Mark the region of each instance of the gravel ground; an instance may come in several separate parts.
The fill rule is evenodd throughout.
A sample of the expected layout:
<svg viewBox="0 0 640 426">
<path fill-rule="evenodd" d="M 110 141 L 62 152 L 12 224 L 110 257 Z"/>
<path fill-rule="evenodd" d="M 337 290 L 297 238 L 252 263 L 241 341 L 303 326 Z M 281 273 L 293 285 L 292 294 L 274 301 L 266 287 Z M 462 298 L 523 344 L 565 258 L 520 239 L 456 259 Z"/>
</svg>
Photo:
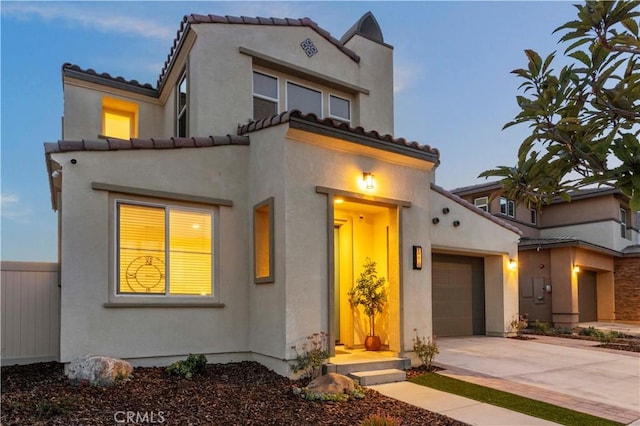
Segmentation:
<svg viewBox="0 0 640 426">
<path fill-rule="evenodd" d="M 205 373 L 189 380 L 167 375 L 163 368 L 135 368 L 133 380 L 118 383 L 109 387 L 97 387 L 86 384 L 73 384 L 64 376 L 62 363 L 48 363 L 2 367 L 2 412 L 0 417 L 1 425 L 106 425 L 136 424 L 197 425 L 358 425 L 370 414 L 383 414 L 396 418 L 401 425 L 465 425 L 450 418 L 391 399 L 369 389 L 364 399 L 341 402 L 309 402 L 293 394 L 292 388 L 303 384 L 280 376 L 255 362 L 238 363 L 208 365 Z"/>
</svg>

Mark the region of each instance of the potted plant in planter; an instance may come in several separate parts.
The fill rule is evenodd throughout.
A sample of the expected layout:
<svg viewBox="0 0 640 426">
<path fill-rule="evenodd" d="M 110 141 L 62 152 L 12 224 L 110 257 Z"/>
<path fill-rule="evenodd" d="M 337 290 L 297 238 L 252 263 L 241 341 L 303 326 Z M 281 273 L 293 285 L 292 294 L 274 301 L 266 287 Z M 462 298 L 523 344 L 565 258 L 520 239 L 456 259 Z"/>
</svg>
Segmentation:
<svg viewBox="0 0 640 426">
<path fill-rule="evenodd" d="M 371 351 L 377 351 L 381 349 L 382 344 L 379 336 L 375 335 L 375 315 L 382 312 L 387 299 L 387 295 L 384 286 L 386 278 L 377 276 L 376 263 L 367 257 L 364 264 L 364 270 L 356 281 L 356 285 L 348 292 L 350 303 L 355 309 L 359 304 L 363 306 L 365 315 L 369 318 L 370 331 L 365 340 L 365 349 Z"/>
</svg>

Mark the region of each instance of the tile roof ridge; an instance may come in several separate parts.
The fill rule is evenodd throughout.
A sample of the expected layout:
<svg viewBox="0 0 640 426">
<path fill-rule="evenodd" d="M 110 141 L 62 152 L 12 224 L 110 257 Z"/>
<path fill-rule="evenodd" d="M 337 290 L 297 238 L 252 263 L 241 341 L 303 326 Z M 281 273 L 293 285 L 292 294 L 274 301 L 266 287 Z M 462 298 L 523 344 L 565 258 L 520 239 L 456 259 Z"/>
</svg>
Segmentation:
<svg viewBox="0 0 640 426">
<path fill-rule="evenodd" d="M 518 234 L 518 235 L 522 235 L 522 231 L 518 228 L 488 213 L 442 187 L 439 186 L 434 183 L 430 184 L 431 189 L 450 199 L 455 202 L 477 214 L 478 214 L 507 229 Z"/>
<path fill-rule="evenodd" d="M 218 15 L 212 14 L 204 15 L 203 14 L 189 14 L 184 16 L 177 31 L 168 55 L 164 63 L 157 81 L 157 89 L 162 87 L 171 67 L 176 53 L 188 29 L 191 25 L 204 24 L 233 24 L 256 25 L 289 26 L 305 26 L 311 28 L 321 36 L 331 43 L 358 64 L 361 58 L 353 51 L 311 19 L 307 17 L 299 18 L 250 17 L 244 16 Z"/>
<path fill-rule="evenodd" d="M 82 68 L 78 65 L 67 62 L 62 65 L 62 70 L 63 74 L 68 71 L 85 74 L 94 77 L 101 78 L 133 86 L 144 89 L 155 90 L 157 89 L 150 84 L 148 83 L 141 83 L 134 79 L 128 80 L 121 76 L 113 76 L 107 72 L 99 73 L 91 68 Z"/>
</svg>

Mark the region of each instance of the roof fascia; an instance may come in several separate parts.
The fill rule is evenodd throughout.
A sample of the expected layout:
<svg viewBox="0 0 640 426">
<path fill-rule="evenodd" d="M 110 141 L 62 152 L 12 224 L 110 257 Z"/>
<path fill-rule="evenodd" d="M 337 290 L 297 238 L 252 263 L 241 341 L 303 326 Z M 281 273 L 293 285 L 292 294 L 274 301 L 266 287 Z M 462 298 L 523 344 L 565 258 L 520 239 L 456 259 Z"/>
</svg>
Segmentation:
<svg viewBox="0 0 640 426">
<path fill-rule="evenodd" d="M 429 162 L 436 165 L 440 163 L 437 155 L 425 151 L 419 150 L 363 135 L 359 135 L 352 132 L 319 123 L 306 120 L 296 117 L 290 117 L 289 122 L 290 128 L 301 130 L 333 138 L 345 140 L 369 147 L 386 151 Z"/>
<path fill-rule="evenodd" d="M 65 84 L 73 79 L 80 81 L 88 82 L 94 84 L 108 87 L 124 91 L 128 93 L 133 93 L 153 98 L 157 98 L 159 92 L 154 89 L 149 89 L 122 82 L 96 74 L 97 75 L 89 74 L 84 72 L 71 69 L 63 69 L 63 81 Z"/>
</svg>

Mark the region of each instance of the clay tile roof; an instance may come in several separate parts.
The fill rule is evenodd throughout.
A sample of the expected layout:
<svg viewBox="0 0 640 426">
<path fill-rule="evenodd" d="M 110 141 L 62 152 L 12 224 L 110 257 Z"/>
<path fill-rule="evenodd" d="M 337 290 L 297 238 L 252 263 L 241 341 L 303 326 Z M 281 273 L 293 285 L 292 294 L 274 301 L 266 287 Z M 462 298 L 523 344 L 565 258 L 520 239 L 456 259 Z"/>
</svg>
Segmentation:
<svg viewBox="0 0 640 426">
<path fill-rule="evenodd" d="M 185 16 L 181 22 L 159 76 L 155 87 L 147 83 L 140 83 L 136 80 L 128 80 L 120 76 L 112 76 L 107 73 L 98 74 L 94 69 L 83 69 L 76 65 L 65 63 L 62 68 L 63 75 L 76 77 L 123 89 L 157 97 L 169 72 L 181 44 L 190 26 L 198 24 L 233 24 L 256 25 L 287 26 L 306 26 L 312 29 L 335 46 L 354 61 L 359 62 L 360 58 L 355 52 L 348 48 L 341 42 L 309 18 L 275 18 L 236 16 L 228 16 L 191 14 Z"/>
<path fill-rule="evenodd" d="M 67 76 L 79 78 L 96 82 L 110 86 L 121 88 L 150 96 L 154 96 L 157 97 L 157 90 L 150 84 L 146 83 L 144 84 L 140 83 L 136 80 L 127 80 L 120 76 L 112 76 L 107 73 L 98 73 L 92 69 L 83 69 L 77 65 L 66 63 L 62 67 L 62 72 L 64 76 Z"/>
<path fill-rule="evenodd" d="M 503 227 L 509 230 L 518 234 L 518 235 L 522 235 L 522 231 L 516 227 L 511 225 L 504 221 L 479 208 L 456 195 L 435 184 L 431 183 L 431 189 L 450 199 L 455 202 L 468 209 Z"/>
<path fill-rule="evenodd" d="M 224 145 L 249 145 L 249 136 L 227 135 L 223 136 L 198 137 L 159 139 L 154 138 L 146 139 L 124 139 L 108 138 L 101 140 L 60 141 L 51 143 L 45 143 L 45 153 L 48 154 L 60 152 L 90 151 L 106 151 L 129 150 L 152 149 L 170 149 L 193 148 L 208 147 Z"/>
<path fill-rule="evenodd" d="M 439 150 L 428 145 L 421 145 L 417 142 L 408 142 L 403 138 L 395 138 L 390 134 L 381 135 L 376 131 L 367 131 L 360 126 L 354 128 L 350 127 L 347 123 L 329 118 L 320 119 L 315 114 L 311 113 L 306 114 L 296 110 L 290 110 L 265 119 L 238 126 L 238 135 L 243 135 L 268 127 L 288 122 L 293 118 L 304 121 L 321 125 L 327 127 L 341 130 L 356 135 L 361 135 L 377 141 L 383 142 L 402 147 L 408 148 L 412 151 L 420 152 L 426 154 L 430 157 L 431 161 L 439 163 Z"/>
<path fill-rule="evenodd" d="M 174 40 L 173 45 L 163 67 L 157 82 L 157 87 L 161 88 L 173 62 L 177 49 L 186 33 L 190 25 L 203 24 L 234 24 L 257 25 L 284 26 L 305 26 L 312 29 L 335 46 L 354 61 L 359 62 L 360 58 L 355 52 L 344 46 L 344 44 L 334 37 L 327 31 L 320 27 L 312 20 L 308 18 L 275 18 L 236 16 L 229 16 L 191 14 L 184 17 Z"/>
</svg>

